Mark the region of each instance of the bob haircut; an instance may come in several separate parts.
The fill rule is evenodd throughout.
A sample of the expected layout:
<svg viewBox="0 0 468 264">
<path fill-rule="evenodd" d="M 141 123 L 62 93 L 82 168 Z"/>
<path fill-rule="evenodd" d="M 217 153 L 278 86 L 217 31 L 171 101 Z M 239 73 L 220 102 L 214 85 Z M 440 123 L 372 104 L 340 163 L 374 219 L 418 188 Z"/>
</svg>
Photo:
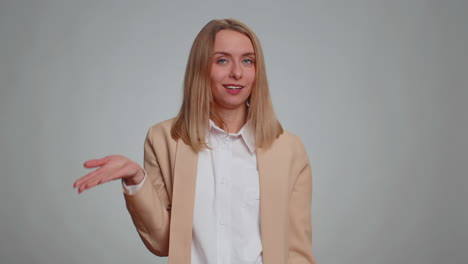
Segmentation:
<svg viewBox="0 0 468 264">
<path fill-rule="evenodd" d="M 258 38 L 250 28 L 240 21 L 233 19 L 211 20 L 203 27 L 193 42 L 187 64 L 184 81 L 183 102 L 171 130 L 171 137 L 176 140 L 181 139 L 196 152 L 208 147 L 206 140 L 206 136 L 209 126 L 209 119 L 221 127 L 225 124 L 221 118 L 214 110 L 210 82 L 213 54 L 213 50 L 216 34 L 222 30 L 232 30 L 244 34 L 251 40 L 255 54 L 255 66 L 256 72 L 251 94 L 248 100 L 248 110 L 247 119 L 255 135 L 255 143 L 257 147 L 267 148 L 283 133 L 283 129 L 274 112 L 269 90 L 263 53 Z"/>
</svg>

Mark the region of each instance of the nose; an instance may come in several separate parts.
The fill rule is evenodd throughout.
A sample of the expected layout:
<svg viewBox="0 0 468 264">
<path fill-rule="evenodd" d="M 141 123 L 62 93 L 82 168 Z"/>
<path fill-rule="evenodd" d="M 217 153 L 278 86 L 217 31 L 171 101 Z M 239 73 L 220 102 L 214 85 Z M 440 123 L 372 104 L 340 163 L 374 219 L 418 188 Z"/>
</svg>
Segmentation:
<svg viewBox="0 0 468 264">
<path fill-rule="evenodd" d="M 235 79 L 237 80 L 241 78 L 242 78 L 242 68 L 240 64 L 241 63 L 236 62 L 234 63 L 232 63 L 230 74 L 230 77 Z"/>
</svg>

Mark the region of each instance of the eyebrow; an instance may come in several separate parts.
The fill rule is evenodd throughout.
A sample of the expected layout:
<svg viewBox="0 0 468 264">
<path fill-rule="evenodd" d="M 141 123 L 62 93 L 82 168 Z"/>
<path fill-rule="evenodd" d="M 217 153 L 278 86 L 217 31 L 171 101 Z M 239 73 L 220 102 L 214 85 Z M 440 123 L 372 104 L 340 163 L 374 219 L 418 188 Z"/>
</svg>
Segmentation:
<svg viewBox="0 0 468 264">
<path fill-rule="evenodd" d="M 216 53 L 215 51 L 213 55 L 221 55 L 230 56 L 231 54 L 227 52 L 221 51 L 217 51 Z M 255 53 L 253 52 L 249 52 L 242 54 L 242 56 L 255 56 Z"/>
</svg>

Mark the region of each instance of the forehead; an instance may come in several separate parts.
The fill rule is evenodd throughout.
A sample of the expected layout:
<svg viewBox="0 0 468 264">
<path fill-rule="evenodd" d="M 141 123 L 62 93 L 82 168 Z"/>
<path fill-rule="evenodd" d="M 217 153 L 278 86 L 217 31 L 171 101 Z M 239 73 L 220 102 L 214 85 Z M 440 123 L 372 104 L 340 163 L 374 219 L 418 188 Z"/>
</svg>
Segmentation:
<svg viewBox="0 0 468 264">
<path fill-rule="evenodd" d="M 214 45 L 214 52 L 222 52 L 229 53 L 234 55 L 236 54 L 253 53 L 254 49 L 251 40 L 244 34 L 240 32 L 232 30 L 220 30 L 216 35 Z"/>
</svg>

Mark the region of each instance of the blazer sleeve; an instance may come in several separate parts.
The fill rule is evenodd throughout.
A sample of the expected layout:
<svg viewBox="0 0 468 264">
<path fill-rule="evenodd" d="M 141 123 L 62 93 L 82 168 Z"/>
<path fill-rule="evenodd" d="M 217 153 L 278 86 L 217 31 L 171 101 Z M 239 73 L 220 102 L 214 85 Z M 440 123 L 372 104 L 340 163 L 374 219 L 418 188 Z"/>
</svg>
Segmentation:
<svg viewBox="0 0 468 264">
<path fill-rule="evenodd" d="M 311 212 L 312 188 L 312 180 L 311 167 L 304 147 L 300 139 L 297 136 L 298 142 L 299 156 L 297 160 L 299 163 L 299 172 L 295 181 L 290 199 L 289 234 L 289 251 L 288 264 L 316 264 L 315 258 L 312 253 L 312 235 Z"/>
<path fill-rule="evenodd" d="M 170 203 L 165 183 L 157 157 L 154 145 L 151 136 L 151 128 L 147 134 L 144 146 L 144 167 L 147 173 L 147 178 L 139 191 L 134 195 L 124 194 L 127 208 L 131 216 L 133 222 L 138 232 L 146 247 L 154 254 L 160 256 L 168 256 L 169 238 L 170 208 Z"/>
</svg>

